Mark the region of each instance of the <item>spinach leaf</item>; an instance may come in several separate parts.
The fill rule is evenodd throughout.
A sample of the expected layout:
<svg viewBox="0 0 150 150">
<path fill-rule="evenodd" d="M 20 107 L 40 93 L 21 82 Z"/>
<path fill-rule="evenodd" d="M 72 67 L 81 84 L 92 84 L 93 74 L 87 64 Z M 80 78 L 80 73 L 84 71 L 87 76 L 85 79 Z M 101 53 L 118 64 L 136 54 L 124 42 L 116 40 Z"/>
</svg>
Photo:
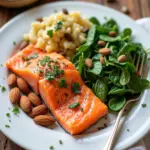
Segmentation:
<svg viewBox="0 0 150 150">
<path fill-rule="evenodd" d="M 125 28 L 121 34 L 121 37 L 125 40 L 126 40 L 130 39 L 132 34 L 132 30 L 129 28 Z"/>
<path fill-rule="evenodd" d="M 121 40 L 121 37 L 120 36 L 112 37 L 111 37 L 107 35 L 102 34 L 99 36 L 100 40 L 102 40 L 108 42 L 115 42 Z"/>
<path fill-rule="evenodd" d="M 98 79 L 94 85 L 93 86 L 93 91 L 97 97 L 101 99 L 103 102 L 106 101 L 107 96 L 108 92 L 108 86 L 107 82 L 103 79 Z"/>
<path fill-rule="evenodd" d="M 112 29 L 107 27 L 100 26 L 96 26 L 96 29 L 99 34 L 108 34 L 111 30 L 112 32 Z"/>
<path fill-rule="evenodd" d="M 96 32 L 96 25 L 93 25 L 88 32 L 87 39 L 86 43 L 80 46 L 77 50 L 78 51 L 82 52 L 86 51 L 89 47 L 90 46 L 91 46 L 94 41 L 95 36 Z"/>
<path fill-rule="evenodd" d="M 88 33 L 87 38 L 86 45 L 90 46 L 93 42 L 95 37 L 96 31 L 96 25 L 93 25 L 90 29 Z"/>
<path fill-rule="evenodd" d="M 79 57 L 81 54 L 81 52 L 77 52 L 72 58 L 73 65 L 74 63 L 76 65 L 79 61 Z"/>
<path fill-rule="evenodd" d="M 134 74 L 131 76 L 131 79 L 129 83 L 128 84 L 128 88 L 132 89 L 135 93 L 139 93 L 144 91 L 146 89 L 150 87 L 150 81 L 149 81 L 146 79 L 142 79 Z"/>
<path fill-rule="evenodd" d="M 131 73 L 135 73 L 135 68 L 134 64 L 133 64 L 129 62 L 125 62 L 123 63 L 119 63 L 119 65 L 125 69 L 126 69 Z"/>
<path fill-rule="evenodd" d="M 119 82 L 120 78 L 120 70 L 119 69 L 115 69 L 111 71 L 109 75 L 110 82 L 111 81 L 113 81 L 111 82 L 117 86 L 121 86 Z"/>
<path fill-rule="evenodd" d="M 100 74 L 102 70 L 102 65 L 99 61 L 95 61 L 93 64 L 93 68 L 88 70 L 88 72 L 90 72 L 96 75 L 100 75 Z"/>
<path fill-rule="evenodd" d="M 111 28 L 113 32 L 114 31 L 117 31 L 118 33 L 119 29 L 119 28 L 115 20 L 111 18 L 112 19 L 107 20 L 107 22 L 103 24 L 103 27 Z"/>
<path fill-rule="evenodd" d="M 120 84 L 123 85 L 127 85 L 125 84 L 129 83 L 130 79 L 130 74 L 128 70 L 126 69 L 122 69 L 122 72 L 120 78 Z"/>
<path fill-rule="evenodd" d="M 86 43 L 82 45 L 78 48 L 77 47 L 77 51 L 82 52 L 86 51 L 89 47 L 91 45 L 87 45 Z"/>
<path fill-rule="evenodd" d="M 99 61 L 100 59 L 101 54 L 97 54 L 93 56 L 92 59 L 94 61 Z"/>
<path fill-rule="evenodd" d="M 136 50 L 136 46 L 133 44 L 125 43 L 121 50 L 119 51 L 118 56 L 125 54 L 124 55 L 131 53 L 129 52 L 131 52 Z"/>
<path fill-rule="evenodd" d="M 118 63 L 118 62 L 117 58 L 113 55 L 111 55 L 108 57 L 109 61 L 116 63 Z"/>
<path fill-rule="evenodd" d="M 96 17 L 92 17 L 88 20 L 91 20 L 89 21 L 96 25 L 100 25 L 100 23 Z"/>
<path fill-rule="evenodd" d="M 134 91 L 131 89 L 127 89 L 119 88 L 114 86 L 109 92 L 108 95 L 123 95 L 128 93 L 133 94 L 134 94 Z"/>
<path fill-rule="evenodd" d="M 121 97 L 117 97 L 110 99 L 108 104 L 109 108 L 113 111 L 120 111 L 118 110 L 122 109 L 126 102 L 126 98 L 123 96 Z"/>
<path fill-rule="evenodd" d="M 110 46 L 111 54 L 116 55 L 118 53 L 118 49 L 117 46 L 113 45 Z"/>
<path fill-rule="evenodd" d="M 85 63 L 84 64 L 85 61 L 83 52 L 79 57 L 78 72 L 79 70 L 80 75 L 82 75 L 83 70 Z"/>
</svg>

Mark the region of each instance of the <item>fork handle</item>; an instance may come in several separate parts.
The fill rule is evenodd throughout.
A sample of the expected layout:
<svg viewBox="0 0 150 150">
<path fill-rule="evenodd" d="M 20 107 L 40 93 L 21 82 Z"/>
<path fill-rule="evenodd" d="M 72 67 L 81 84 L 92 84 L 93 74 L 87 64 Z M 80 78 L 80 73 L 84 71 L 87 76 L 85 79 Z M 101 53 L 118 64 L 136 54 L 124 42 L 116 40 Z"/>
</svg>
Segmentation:
<svg viewBox="0 0 150 150">
<path fill-rule="evenodd" d="M 115 125 L 111 134 L 109 137 L 109 138 L 104 148 L 102 149 L 105 150 L 112 150 L 114 142 L 117 132 L 119 129 L 119 124 L 122 117 L 125 109 L 128 104 L 128 101 L 125 105 L 120 111 L 118 115 L 116 120 Z"/>
</svg>

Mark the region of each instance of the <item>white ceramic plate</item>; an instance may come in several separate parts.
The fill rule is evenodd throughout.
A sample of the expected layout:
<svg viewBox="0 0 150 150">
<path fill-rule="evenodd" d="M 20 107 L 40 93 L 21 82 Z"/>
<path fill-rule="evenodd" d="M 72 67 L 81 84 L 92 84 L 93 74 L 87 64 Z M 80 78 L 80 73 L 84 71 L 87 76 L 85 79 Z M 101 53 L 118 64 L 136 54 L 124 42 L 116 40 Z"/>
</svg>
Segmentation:
<svg viewBox="0 0 150 150">
<path fill-rule="evenodd" d="M 32 150 L 48 150 L 51 145 L 55 146 L 55 150 L 84 150 L 82 149 L 91 150 L 102 150 L 105 144 L 112 129 L 114 121 L 114 115 L 109 115 L 108 118 L 109 123 L 108 127 L 102 130 L 94 132 L 95 126 L 93 127 L 85 133 L 77 136 L 72 136 L 65 132 L 58 124 L 54 125 L 53 130 L 41 127 L 35 124 L 26 114 L 21 111 L 19 117 L 15 116 L 8 108 L 10 107 L 12 109 L 13 107 L 9 101 L 8 92 L 9 92 L 9 88 L 6 81 L 8 70 L 4 67 L 0 67 L 0 84 L 6 86 L 7 90 L 5 93 L 0 93 L 0 128 L 3 133 L 16 143 L 27 149 Z M 60 11 L 64 8 L 66 8 L 70 11 L 76 10 L 77 11 L 81 11 L 82 15 L 87 17 L 96 16 L 100 20 L 104 21 L 104 16 L 111 17 L 115 19 L 119 24 L 121 29 L 125 27 L 129 27 L 132 28 L 135 41 L 142 42 L 145 48 L 150 48 L 150 41 L 149 43 L 150 36 L 138 25 L 134 21 L 128 17 L 114 10 L 105 7 L 100 5 L 86 3 L 76 2 L 59 2 L 57 3 L 52 3 L 41 6 L 30 10 L 25 12 L 9 21 L 5 26 L 1 28 L 0 33 L 0 63 L 4 64 L 6 60 L 10 57 L 13 47 L 13 41 L 17 42 L 22 39 L 22 35 L 29 30 L 31 22 L 37 18 L 43 16 L 47 16 L 50 14 L 54 13 L 55 10 Z M 149 101 L 150 94 L 149 90 L 146 90 L 138 105 L 136 105 L 129 114 L 127 119 L 120 134 L 120 137 L 115 148 L 117 150 L 121 150 L 126 148 L 130 146 L 136 142 L 145 135 L 148 131 L 150 127 L 150 99 Z M 11 113 L 11 117 L 12 123 L 9 123 L 8 119 L 6 116 L 7 111 Z M 99 127 L 101 123 L 105 122 L 105 119 L 98 121 L 100 122 L 95 125 Z M 147 107 L 142 109 L 141 105 L 142 103 L 146 103 Z M 10 124 L 10 128 L 5 128 L 5 124 Z M 59 145 L 59 140 L 63 140 L 63 145 Z M 148 70 L 148 79 L 150 79 L 150 73 Z M 129 128 L 130 132 L 127 131 Z"/>
</svg>

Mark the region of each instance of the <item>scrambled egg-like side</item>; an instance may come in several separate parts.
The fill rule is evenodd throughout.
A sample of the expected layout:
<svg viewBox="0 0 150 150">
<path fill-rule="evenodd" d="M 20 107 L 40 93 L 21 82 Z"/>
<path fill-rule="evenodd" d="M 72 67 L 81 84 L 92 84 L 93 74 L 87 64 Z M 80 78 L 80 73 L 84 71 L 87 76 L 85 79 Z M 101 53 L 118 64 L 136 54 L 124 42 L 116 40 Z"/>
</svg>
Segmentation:
<svg viewBox="0 0 150 150">
<path fill-rule="evenodd" d="M 61 12 L 48 16 L 50 17 L 44 17 L 42 21 L 36 21 L 31 24 L 31 28 L 29 32 L 29 33 L 24 34 L 24 39 L 30 41 L 30 43 L 35 44 L 35 47 L 38 48 L 45 50 L 50 53 L 51 52 L 59 52 L 63 55 L 67 57 L 65 58 L 71 59 L 77 47 L 78 47 L 83 43 L 86 41 L 86 34 L 84 33 L 85 29 L 89 29 L 91 26 L 91 24 L 88 19 L 81 17 L 80 12 L 71 12 L 67 14 L 65 14 Z"/>
</svg>

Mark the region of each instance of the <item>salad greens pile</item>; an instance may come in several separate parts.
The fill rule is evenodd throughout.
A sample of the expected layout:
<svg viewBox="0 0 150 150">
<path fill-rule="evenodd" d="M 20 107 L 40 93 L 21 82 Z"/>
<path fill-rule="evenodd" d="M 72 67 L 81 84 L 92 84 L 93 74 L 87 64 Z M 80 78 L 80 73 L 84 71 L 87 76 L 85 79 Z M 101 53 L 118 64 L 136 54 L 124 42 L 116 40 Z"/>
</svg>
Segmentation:
<svg viewBox="0 0 150 150">
<path fill-rule="evenodd" d="M 137 72 L 133 63 L 133 55 L 137 56 L 136 59 L 140 54 L 140 56 L 145 55 L 145 63 L 147 60 L 147 55 L 141 43 L 134 43 L 132 40 L 132 31 L 130 28 L 126 28 L 122 31 L 119 31 L 119 27 L 115 20 L 111 19 L 107 20 L 103 25 L 94 17 L 90 18 L 90 20 L 93 24 L 87 34 L 87 39 L 85 43 L 78 48 L 77 47 L 76 54 L 73 56 L 72 61 L 76 67 L 87 86 L 91 88 L 97 97 L 101 99 L 105 103 L 107 104 L 110 109 L 114 111 L 118 111 L 125 105 L 128 95 L 136 94 L 141 92 L 150 87 L 150 81 L 147 80 L 140 77 L 139 73 Z M 88 67 L 86 63 L 86 59 L 90 59 L 92 63 L 92 67 Z M 101 50 L 103 51 L 107 50 L 109 52 L 106 55 L 101 52 Z M 102 59 L 104 61 L 99 61 Z"/>
</svg>

